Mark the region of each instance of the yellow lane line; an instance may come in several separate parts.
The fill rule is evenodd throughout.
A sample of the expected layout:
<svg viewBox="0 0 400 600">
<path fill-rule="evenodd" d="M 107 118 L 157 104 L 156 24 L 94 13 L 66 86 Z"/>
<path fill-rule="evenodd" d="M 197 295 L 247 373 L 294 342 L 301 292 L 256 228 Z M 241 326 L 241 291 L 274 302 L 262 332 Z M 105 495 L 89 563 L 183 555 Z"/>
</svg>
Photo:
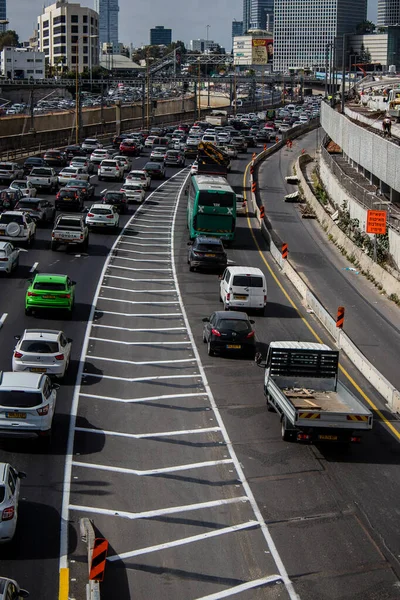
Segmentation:
<svg viewBox="0 0 400 600">
<path fill-rule="evenodd" d="M 62 568 L 60 569 L 59 578 L 59 600 L 68 600 L 69 592 L 69 569 L 67 568 Z"/>
<path fill-rule="evenodd" d="M 281 291 L 291 305 L 297 313 L 299 317 L 314 337 L 319 343 L 323 343 L 323 341 L 305 317 L 301 314 L 300 310 L 290 296 L 272 269 L 257 241 L 251 221 L 249 216 L 246 189 L 246 182 L 248 170 L 251 164 L 251 162 L 246 165 L 243 180 L 243 195 L 246 202 L 246 216 L 249 229 L 255 245 L 260 256 L 267 268 L 270 274 Z M 378 416 L 396 437 L 400 440 L 400 433 L 384 415 L 369 397 L 360 387 L 345 368 L 339 365 L 339 369 Z"/>
</svg>

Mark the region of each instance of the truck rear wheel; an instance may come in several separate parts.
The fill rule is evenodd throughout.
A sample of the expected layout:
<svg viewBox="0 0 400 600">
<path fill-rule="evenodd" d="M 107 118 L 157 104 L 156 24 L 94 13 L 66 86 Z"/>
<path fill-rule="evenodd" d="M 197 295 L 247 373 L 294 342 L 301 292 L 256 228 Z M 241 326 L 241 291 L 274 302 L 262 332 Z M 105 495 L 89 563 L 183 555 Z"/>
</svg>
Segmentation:
<svg viewBox="0 0 400 600">
<path fill-rule="evenodd" d="M 275 412 L 275 409 L 272 403 L 271 403 L 269 394 L 267 395 L 266 396 L 266 400 L 267 410 L 270 412 Z"/>
<path fill-rule="evenodd" d="M 293 432 L 287 428 L 287 420 L 285 416 L 282 416 L 281 423 L 281 434 L 283 441 L 292 441 L 292 438 Z"/>
</svg>

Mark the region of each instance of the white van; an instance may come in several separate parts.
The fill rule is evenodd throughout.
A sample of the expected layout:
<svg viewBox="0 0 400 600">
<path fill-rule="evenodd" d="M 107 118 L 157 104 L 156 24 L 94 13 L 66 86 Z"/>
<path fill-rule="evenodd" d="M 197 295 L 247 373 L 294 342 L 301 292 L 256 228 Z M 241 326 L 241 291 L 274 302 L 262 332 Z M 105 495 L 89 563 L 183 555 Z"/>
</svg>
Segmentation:
<svg viewBox="0 0 400 600">
<path fill-rule="evenodd" d="M 267 285 L 265 276 L 259 268 L 240 266 L 226 267 L 220 282 L 220 298 L 224 305 L 225 310 L 239 308 L 243 310 L 250 309 L 255 309 L 263 312 L 267 302 Z"/>
</svg>

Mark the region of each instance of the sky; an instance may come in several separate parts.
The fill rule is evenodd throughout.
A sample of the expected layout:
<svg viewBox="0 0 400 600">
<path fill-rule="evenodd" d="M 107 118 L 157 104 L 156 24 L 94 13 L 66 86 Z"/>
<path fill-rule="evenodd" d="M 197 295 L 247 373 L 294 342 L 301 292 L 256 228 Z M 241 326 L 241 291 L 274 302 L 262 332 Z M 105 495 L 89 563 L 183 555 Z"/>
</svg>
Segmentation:
<svg viewBox="0 0 400 600">
<path fill-rule="evenodd" d="M 119 0 L 120 11 L 119 16 L 119 41 L 127 45 L 131 43 L 135 46 L 140 46 L 149 43 L 149 29 L 159 24 L 172 29 L 172 39 L 187 43 L 192 39 L 207 38 L 207 25 L 210 25 L 209 32 L 209 39 L 218 43 L 230 53 L 231 47 L 231 24 L 233 19 L 241 20 L 243 0 Z M 49 5 L 54 3 L 50 0 L 7 0 L 7 17 L 10 22 L 8 28 L 16 30 L 22 42 L 31 36 L 36 25 L 38 15 L 42 12 L 43 4 Z M 377 0 L 368 0 L 368 16 L 372 21 L 376 22 Z M 93 7 L 94 0 L 75 0 L 83 6 Z"/>
</svg>

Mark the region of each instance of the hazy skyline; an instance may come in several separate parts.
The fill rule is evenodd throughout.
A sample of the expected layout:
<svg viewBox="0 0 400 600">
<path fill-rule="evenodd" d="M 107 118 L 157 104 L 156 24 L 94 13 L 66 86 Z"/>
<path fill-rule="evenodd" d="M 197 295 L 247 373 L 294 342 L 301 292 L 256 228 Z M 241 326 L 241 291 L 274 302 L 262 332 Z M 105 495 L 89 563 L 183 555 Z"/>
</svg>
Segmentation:
<svg viewBox="0 0 400 600">
<path fill-rule="evenodd" d="M 208 37 L 226 48 L 229 53 L 231 49 L 231 24 L 233 19 L 242 20 L 242 14 L 243 0 L 152 0 L 150 5 L 149 0 L 119 0 L 119 22 L 120 42 L 137 46 L 149 43 L 149 30 L 158 24 L 172 29 L 172 39 L 175 41 L 179 39 L 187 44 L 192 39 L 207 38 L 207 25 L 210 25 Z M 16 30 L 19 35 L 21 41 L 27 40 L 32 34 L 37 22 L 37 16 L 42 13 L 43 4 L 49 5 L 54 3 L 50 0 L 7 0 L 7 17 L 10 22 L 7 28 Z M 368 0 L 368 18 L 376 22 L 377 0 Z M 77 0 L 76 3 L 93 8 L 94 0 Z"/>
</svg>

